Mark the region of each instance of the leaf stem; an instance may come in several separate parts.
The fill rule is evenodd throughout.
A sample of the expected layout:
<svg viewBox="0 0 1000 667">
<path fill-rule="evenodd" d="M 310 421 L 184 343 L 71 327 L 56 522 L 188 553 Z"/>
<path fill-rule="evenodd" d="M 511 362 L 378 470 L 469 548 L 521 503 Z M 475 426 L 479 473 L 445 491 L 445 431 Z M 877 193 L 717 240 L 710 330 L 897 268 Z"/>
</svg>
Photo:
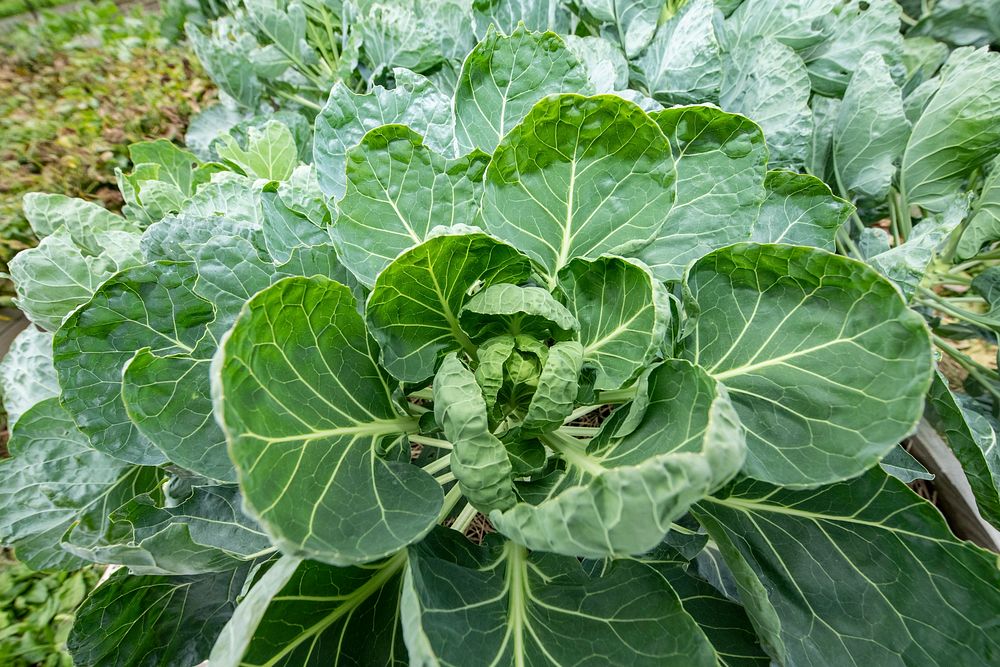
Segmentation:
<svg viewBox="0 0 1000 667">
<path fill-rule="evenodd" d="M 450 460 L 451 454 L 446 455 L 441 457 L 422 467 L 421 469 L 432 475 L 449 467 L 450 465 Z"/>
<path fill-rule="evenodd" d="M 408 437 L 411 442 L 415 444 L 449 450 L 453 450 L 453 445 L 449 441 L 413 434 L 408 435 Z"/>
<path fill-rule="evenodd" d="M 478 513 L 478 511 L 471 503 L 467 503 L 455 520 L 451 527 L 453 529 L 464 534 Z"/>
</svg>

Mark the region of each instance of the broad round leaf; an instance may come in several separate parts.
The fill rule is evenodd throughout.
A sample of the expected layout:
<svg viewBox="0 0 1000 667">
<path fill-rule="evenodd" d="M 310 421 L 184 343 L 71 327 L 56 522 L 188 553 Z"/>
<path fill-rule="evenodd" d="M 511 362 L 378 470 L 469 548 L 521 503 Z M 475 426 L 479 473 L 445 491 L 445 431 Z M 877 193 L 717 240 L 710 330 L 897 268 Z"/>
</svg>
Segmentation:
<svg viewBox="0 0 1000 667">
<path fill-rule="evenodd" d="M 782 170 L 768 171 L 764 183 L 766 194 L 753 229 L 751 241 L 763 243 L 781 243 L 812 246 L 834 252 L 836 233 L 854 210 L 850 203 L 832 194 L 830 187 L 814 176 Z"/>
<path fill-rule="evenodd" d="M 410 548 L 402 601 L 403 630 L 411 660 L 419 664 L 439 664 L 443 666 L 577 664 L 636 665 L 692 667 L 716 665 L 716 657 L 704 634 L 681 606 L 676 594 L 659 575 L 638 562 L 627 560 L 616 562 L 601 575 L 588 575 L 576 558 L 529 552 L 516 543 L 491 540 L 479 548 L 451 530 L 438 529 L 422 543 Z"/>
<path fill-rule="evenodd" d="M 912 431 L 920 417 L 931 374 L 931 353 L 926 325 L 918 314 L 908 309 L 896 288 L 866 265 L 819 250 L 791 246 L 740 244 L 713 252 L 692 265 L 687 272 L 687 286 L 698 310 L 692 335 L 684 342 L 682 355 L 700 365 L 726 386 L 747 433 L 748 456 L 743 473 L 755 478 L 785 485 L 809 486 L 855 477 L 878 462 L 891 448 Z"/>
<path fill-rule="evenodd" d="M 319 276 L 311 278 L 285 278 L 257 294 L 247 305 L 215 357 L 213 390 L 247 507 L 284 551 L 339 565 L 374 561 L 423 536 L 436 521 L 444 493 L 430 475 L 410 464 L 404 433 L 416 429 L 415 419 L 400 416 L 394 403 L 392 382 L 377 365 L 377 348 L 367 333 L 348 287 Z"/>
<path fill-rule="evenodd" d="M 474 351 L 474 346 L 459 322 L 459 316 L 473 289 L 497 283 L 521 283 L 532 274 L 529 260 L 512 247 L 481 233 L 436 236 L 401 255 L 379 275 L 367 305 L 366 316 L 373 335 L 381 347 L 383 367 L 402 381 L 419 382 L 431 376 L 439 359 L 449 352 L 459 350 Z"/>
<path fill-rule="evenodd" d="M 534 106 L 522 123 L 513 128 L 498 146 L 487 169 L 482 222 L 487 230 L 518 248 L 540 263 L 553 285 L 558 271 L 575 257 L 594 257 L 609 253 L 629 253 L 645 245 L 660 231 L 674 198 L 675 174 L 670 145 L 656 124 L 638 106 L 614 95 L 594 96 L 562 95 L 547 97 Z"/>
</svg>

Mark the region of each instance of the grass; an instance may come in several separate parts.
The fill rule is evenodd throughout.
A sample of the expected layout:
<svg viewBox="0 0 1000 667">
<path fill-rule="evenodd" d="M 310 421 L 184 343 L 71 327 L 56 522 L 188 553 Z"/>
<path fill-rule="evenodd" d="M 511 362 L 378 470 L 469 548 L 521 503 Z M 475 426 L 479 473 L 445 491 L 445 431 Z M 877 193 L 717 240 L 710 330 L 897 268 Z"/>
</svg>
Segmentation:
<svg viewBox="0 0 1000 667">
<path fill-rule="evenodd" d="M 4 18 L 18 15 L 32 11 L 38 11 L 67 4 L 75 0 L 0 0 L 0 18 Z"/>
</svg>

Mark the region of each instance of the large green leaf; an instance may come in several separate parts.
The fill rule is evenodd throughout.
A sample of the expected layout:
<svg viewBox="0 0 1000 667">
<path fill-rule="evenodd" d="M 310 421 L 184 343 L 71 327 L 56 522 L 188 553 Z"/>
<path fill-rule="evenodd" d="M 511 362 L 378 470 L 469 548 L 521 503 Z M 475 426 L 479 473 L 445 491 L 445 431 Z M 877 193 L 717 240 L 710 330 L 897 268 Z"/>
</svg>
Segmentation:
<svg viewBox="0 0 1000 667">
<path fill-rule="evenodd" d="M 735 45 L 725 45 L 728 50 L 723 60 L 720 106 L 725 110 L 742 114 L 758 123 L 766 136 L 772 163 L 778 166 L 798 167 L 805 162 L 812 133 L 813 120 L 808 104 L 811 90 L 809 77 L 804 62 L 791 48 L 769 37 L 761 37 Z"/>
<path fill-rule="evenodd" d="M 399 603 L 406 552 L 402 551 L 387 560 L 374 564 L 339 568 L 286 555 L 273 564 L 254 584 L 220 634 L 210 656 L 213 667 L 239 667 L 243 665 L 271 665 L 275 667 L 321 667 L 338 660 L 349 664 L 400 667 L 409 664 L 399 622 Z"/>
<path fill-rule="evenodd" d="M 593 92 L 603 94 L 622 90 L 628 87 L 629 66 L 624 54 L 618 46 L 600 36 L 593 35 L 582 37 L 569 34 L 561 35 L 567 47 L 584 68 L 590 81 Z"/>
<path fill-rule="evenodd" d="M 627 560 L 613 563 L 601 576 L 587 574 L 575 558 L 530 552 L 517 543 L 490 540 L 480 548 L 453 531 L 440 529 L 411 549 L 403 589 L 402 607 L 404 635 L 412 663 L 443 666 L 575 664 L 708 666 L 717 664 L 713 649 L 692 618 L 683 610 L 675 592 L 653 571 L 640 563 Z"/>
<path fill-rule="evenodd" d="M 428 79 L 414 75 L 406 83 L 390 90 L 377 86 L 368 94 L 355 94 L 344 82 L 338 82 L 333 86 L 327 102 L 315 120 L 314 160 L 320 185 L 325 193 L 334 196 L 342 196 L 346 188 L 345 169 L 347 149 L 360 141 L 367 131 L 384 124 L 397 123 L 407 125 L 423 137 L 428 146 L 443 153 L 450 153 L 453 142 L 452 116 L 450 100 L 436 90 Z"/>
<path fill-rule="evenodd" d="M 736 242 L 749 240 L 759 207 L 765 196 L 764 183 L 768 154 L 762 131 L 754 122 L 743 116 L 724 112 L 711 106 L 689 106 L 654 112 L 652 116 L 669 140 L 676 160 L 676 200 L 659 235 L 637 254 L 661 281 L 677 280 L 689 262 L 717 248 Z"/>
<path fill-rule="evenodd" d="M 451 353 L 444 360 L 434 379 L 433 390 L 435 419 L 453 448 L 450 469 L 467 499 L 480 511 L 488 512 L 494 509 L 505 510 L 515 503 L 513 488 L 511 463 L 504 445 L 490 430 L 487 415 L 487 406 L 474 375 L 455 354 Z"/>
<path fill-rule="evenodd" d="M 836 233 L 854 209 L 850 203 L 833 195 L 829 187 L 816 177 L 782 170 L 768 171 L 764 184 L 767 194 L 760 207 L 759 213 L 753 229 L 752 241 L 764 243 L 781 243 L 813 246 L 834 252 Z"/>
<path fill-rule="evenodd" d="M 510 34 L 517 28 L 519 23 L 523 23 L 528 30 L 537 31 L 549 30 L 560 33 L 569 33 L 572 15 L 562 0 L 476 0 L 472 3 L 477 37 L 481 38 L 485 36 L 489 26 L 493 24 L 501 33 Z"/>
<path fill-rule="evenodd" d="M 98 255 L 88 255 L 75 244 L 69 231 L 64 226 L 43 239 L 38 246 L 18 253 L 9 263 L 9 271 L 17 293 L 15 303 L 35 324 L 49 331 L 55 331 L 73 310 L 90 299 L 96 289 L 109 277 L 120 270 L 139 264 L 142 260 L 139 250 L 139 236 L 130 232 L 112 231 L 98 233 L 94 239 L 104 250 Z"/>
<path fill-rule="evenodd" d="M 974 494 L 978 510 L 983 518 L 1000 528 L 1000 448 L 997 441 L 998 435 L 987 419 L 965 405 L 961 397 L 952 393 L 942 375 L 937 372 L 928 394 L 925 412 L 928 420 L 946 441 L 958 460 Z"/>
<path fill-rule="evenodd" d="M 8 428 L 12 427 L 23 413 L 39 402 L 58 395 L 60 391 L 55 371 L 52 362 L 52 335 L 30 325 L 14 338 L 6 355 L 0 363 L 0 387 L 3 397 L 3 404 L 6 411 Z"/>
<path fill-rule="evenodd" d="M 493 152 L 506 134 L 526 116 L 533 105 L 547 95 L 558 93 L 588 93 L 590 86 L 587 73 L 559 36 L 552 32 L 536 33 L 520 25 L 508 36 L 498 32 L 491 26 L 486 35 L 465 59 L 459 79 L 454 101 L 457 145 L 463 153 L 476 149 Z"/>
<path fill-rule="evenodd" d="M 921 316 L 908 309 L 893 286 L 866 265 L 819 250 L 777 245 L 740 244 L 709 254 L 688 268 L 687 285 L 699 310 L 692 335 L 685 341 L 683 355 L 697 363 L 726 386 L 747 433 L 748 454 L 743 473 L 755 478 L 791 486 L 815 485 L 854 477 L 873 465 L 914 428 L 920 416 L 931 373 L 931 355 L 928 332 Z"/>
<path fill-rule="evenodd" d="M 64 550 L 61 545 L 64 535 L 72 529 L 76 541 L 81 544 L 96 544 L 102 539 L 110 522 L 109 513 L 137 495 L 155 489 L 160 479 L 156 469 L 133 466 L 93 450 L 56 398 L 49 398 L 37 404 L 22 415 L 13 429 L 9 446 L 10 458 L 0 463 L 0 497 L 4 510 L 0 515 L 0 542 L 15 549 L 18 559 L 36 569 L 71 568 L 81 565 L 81 560 Z"/>
<path fill-rule="evenodd" d="M 96 203 L 63 195 L 36 192 L 24 195 L 23 202 L 24 214 L 36 235 L 40 238 L 50 235 L 61 227 L 65 229 L 76 244 L 86 253 L 92 255 L 100 254 L 103 248 L 98 238 L 99 233 L 114 230 L 136 233 L 141 230 L 135 223 L 113 213 Z"/>
<path fill-rule="evenodd" d="M 469 353 L 475 348 L 459 321 L 459 316 L 473 289 L 497 283 L 523 283 L 531 274 L 530 262 L 515 249 L 482 233 L 436 236 L 401 255 L 379 275 L 367 306 L 366 315 L 373 334 L 381 348 L 383 366 L 399 380 L 418 382 L 433 375 L 438 360 L 448 352 L 463 349 Z"/>
<path fill-rule="evenodd" d="M 239 490 L 234 486 L 213 486 L 201 481 L 199 485 L 187 488 L 188 495 L 182 498 L 146 493 L 137 496 L 110 513 L 106 531 L 99 540 L 83 543 L 74 529 L 65 544 L 67 551 L 93 562 L 124 565 L 135 575 L 194 575 L 209 572 L 232 571 L 248 561 L 275 551 L 265 534 L 241 511 Z"/>
<path fill-rule="evenodd" d="M 392 398 L 393 384 L 377 365 L 377 349 L 367 332 L 348 288 L 324 277 L 282 279 L 249 301 L 215 358 L 213 389 L 247 507 L 286 553 L 301 554 L 339 566 L 376 560 L 423 536 L 435 524 L 444 495 L 432 476 L 409 464 L 409 448 L 405 444 L 404 433 L 417 430 L 416 420 L 400 415 Z"/>
<path fill-rule="evenodd" d="M 387 125 L 368 131 L 358 145 L 348 150 L 346 172 L 347 192 L 338 205 L 340 214 L 332 232 L 340 257 L 363 284 L 371 286 L 380 272 L 404 251 L 426 240 L 435 226 L 473 225 L 478 210 L 482 187 L 481 182 L 487 155 L 477 152 L 459 159 L 449 160 L 425 146 L 421 137 L 406 126 Z"/>
<path fill-rule="evenodd" d="M 673 360 L 662 363 L 648 378 L 648 403 L 638 424 L 624 437 L 614 436 L 621 419 L 608 420 L 603 437 L 588 445 L 558 432 L 541 437 L 566 463 L 566 471 L 538 504 L 521 503 L 506 512 L 491 512 L 490 519 L 500 532 L 530 548 L 576 556 L 596 558 L 647 552 L 661 542 L 672 522 L 686 512 L 689 506 L 730 479 L 741 467 L 745 453 L 742 430 L 725 391 L 703 371 L 685 361 Z"/>
<path fill-rule="evenodd" d="M 559 270 L 575 257 L 594 257 L 607 253 L 625 253 L 639 249 L 660 231 L 674 197 L 675 174 L 670 146 L 659 128 L 639 107 L 614 95 L 595 96 L 561 95 L 543 99 L 500 143 L 486 172 L 486 186 L 482 216 L 484 228 L 518 248 L 541 264 L 553 284 Z"/>
<path fill-rule="evenodd" d="M 720 46 L 716 37 L 713 21 L 715 8 L 711 0 L 693 0 L 683 6 L 680 11 L 659 27 L 653 40 L 645 50 L 634 62 L 638 81 L 654 99 L 665 104 L 695 104 L 718 101 L 722 76 Z"/>
<path fill-rule="evenodd" d="M 833 164 L 837 181 L 845 192 L 872 198 L 881 201 L 887 197 L 898 162 L 911 129 L 903 111 L 901 91 L 892 79 L 889 68 L 879 53 L 871 51 L 861 59 L 848 86 L 838 113 L 833 138 Z"/>
<path fill-rule="evenodd" d="M 971 172 L 992 160 L 1000 147 L 1000 55 L 984 49 L 962 48 L 954 51 L 942 69 L 940 86 L 915 123 L 902 157 L 901 174 L 901 188 L 910 204 L 918 204 L 934 211 L 941 210 Z"/>
<path fill-rule="evenodd" d="M 532 336 L 541 340 L 549 339 L 564 340 L 581 327 L 578 319 L 546 290 L 536 286 L 519 286 L 508 283 L 497 283 L 488 286 L 475 294 L 464 305 L 460 314 L 460 322 L 465 330 L 474 332 L 473 338 L 479 340 L 506 333 Z"/>
<path fill-rule="evenodd" d="M 120 667 L 155 665 L 159 667 L 190 667 L 206 659 L 217 636 L 233 612 L 249 571 L 249 566 L 229 572 L 183 576 L 134 576 L 122 569 L 93 591 L 78 611 L 67 645 L 75 664 Z"/>
<path fill-rule="evenodd" d="M 90 301 L 73 313 L 54 337 L 54 363 L 62 390 L 61 401 L 96 449 L 136 464 L 158 464 L 167 460 L 159 449 L 143 435 L 129 418 L 122 400 L 123 368 L 138 350 L 148 348 L 159 356 L 182 354 L 198 357 L 196 350 L 214 316 L 213 305 L 195 294 L 193 288 L 197 276 L 191 263 L 155 262 L 121 272 L 101 286 Z"/>
<path fill-rule="evenodd" d="M 220 137 L 220 144 L 217 150 L 220 158 L 236 165 L 248 176 L 271 181 L 281 181 L 289 178 L 298 162 L 298 156 L 294 137 L 288 127 L 279 121 L 271 120 L 259 127 L 249 127 L 244 147 L 231 135 L 225 134 Z"/>
<path fill-rule="evenodd" d="M 559 272 L 559 287 L 569 310 L 580 323 L 579 341 L 583 346 L 583 362 L 597 369 L 594 390 L 609 390 L 621 388 L 654 358 L 663 343 L 671 313 L 667 295 L 651 272 L 641 265 L 617 257 L 604 257 L 593 260 L 576 258 Z"/>
<path fill-rule="evenodd" d="M 994 622 L 1000 612 L 1000 573 L 995 555 L 953 537 L 939 512 L 897 480 L 874 468 L 859 479 L 810 491 L 791 491 L 748 480 L 735 484 L 726 494 L 700 503 L 694 512 L 718 545 L 736 577 L 742 599 L 767 649 L 781 664 L 822 665 L 866 665 L 989 664 L 1000 650 L 1000 639 Z"/>
</svg>

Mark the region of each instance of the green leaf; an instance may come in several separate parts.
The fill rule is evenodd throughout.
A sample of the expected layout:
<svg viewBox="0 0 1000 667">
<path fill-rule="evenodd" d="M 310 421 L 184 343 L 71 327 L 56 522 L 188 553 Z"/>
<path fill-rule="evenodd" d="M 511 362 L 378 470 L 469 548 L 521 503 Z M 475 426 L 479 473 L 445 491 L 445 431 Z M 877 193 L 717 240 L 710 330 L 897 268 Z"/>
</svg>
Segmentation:
<svg viewBox="0 0 1000 667">
<path fill-rule="evenodd" d="M 933 480 L 935 475 L 931 473 L 901 445 L 890 450 L 880 463 L 881 468 L 889 474 L 907 484 L 911 483 L 916 480 Z"/>
<path fill-rule="evenodd" d="M 514 665 L 571 664 L 715 666 L 715 653 L 691 617 L 683 610 L 677 596 L 655 572 L 640 563 L 626 560 L 615 562 L 602 576 L 588 575 L 575 558 L 530 552 L 512 542 L 489 541 L 480 548 L 456 533 L 441 528 L 410 550 L 402 598 L 403 633 L 414 664 L 457 665 Z"/>
<path fill-rule="evenodd" d="M 653 37 L 662 8 L 661 0 L 582 0 L 581 5 L 589 14 L 599 21 L 606 23 L 602 32 L 618 40 L 626 54 L 631 59 L 638 55 Z"/>
<path fill-rule="evenodd" d="M 25 194 L 23 198 L 24 214 L 36 236 L 40 239 L 51 234 L 61 227 L 65 228 L 73 240 L 87 255 L 99 255 L 103 247 L 96 238 L 99 233 L 113 230 L 137 233 L 141 230 L 135 223 L 113 213 L 96 203 L 62 195 L 33 192 Z"/>
<path fill-rule="evenodd" d="M 217 150 L 221 159 L 234 163 L 248 176 L 271 181 L 282 181 L 289 178 L 298 162 L 298 156 L 294 137 L 288 127 L 278 121 L 269 121 L 260 127 L 249 127 L 245 149 L 229 133 L 221 136 L 222 143 Z"/>
<path fill-rule="evenodd" d="M 1000 55 L 984 49 L 961 48 L 954 51 L 942 69 L 940 86 L 914 125 L 902 159 L 900 187 L 910 204 L 917 204 L 933 211 L 943 210 L 948 200 L 960 187 L 968 175 L 994 158 L 1000 146 Z"/>
<path fill-rule="evenodd" d="M 578 341 L 565 341 L 556 343 L 550 347 L 539 376 L 537 387 L 532 396 L 522 424 L 523 430 L 528 433 L 539 433 L 548 432 L 561 425 L 574 409 L 579 387 L 579 382 L 583 360 L 583 347 Z"/>
<path fill-rule="evenodd" d="M 32 322 L 49 331 L 55 331 L 73 310 L 90 299 L 96 289 L 109 277 L 116 272 L 141 263 L 142 259 L 139 250 L 139 236 L 130 232 L 114 231 L 99 233 L 95 239 L 102 244 L 103 252 L 98 255 L 86 255 L 73 241 L 69 232 L 63 227 L 43 239 L 37 247 L 24 250 L 11 259 L 8 266 L 17 294 L 16 304 Z"/>
<path fill-rule="evenodd" d="M 764 182 L 768 154 L 761 128 L 747 118 L 708 106 L 690 106 L 655 112 L 651 115 L 669 140 L 676 159 L 676 200 L 659 235 L 637 254 L 661 281 L 678 280 L 689 262 L 715 249 L 735 242 L 748 240 L 761 203 L 765 197 Z"/>
<path fill-rule="evenodd" d="M 145 437 L 129 418 L 122 400 L 123 368 L 138 350 L 148 348 L 158 356 L 181 354 L 204 358 L 195 352 L 215 314 L 213 306 L 193 291 L 197 276 L 191 263 L 154 262 L 121 272 L 103 284 L 89 301 L 73 313 L 54 337 L 54 363 L 62 390 L 62 403 L 95 448 L 107 454 L 137 464 L 158 464 L 166 461 L 163 452 Z"/>
<path fill-rule="evenodd" d="M 939 371 L 935 376 L 928 394 L 925 412 L 927 419 L 946 441 L 960 463 L 974 495 L 981 516 L 995 526 L 1000 527 L 1000 449 L 997 445 L 997 433 L 986 418 L 970 408 L 959 396 L 952 393 Z"/>
<path fill-rule="evenodd" d="M 779 166 L 797 167 L 805 163 L 813 128 L 813 120 L 808 104 L 811 90 L 809 77 L 804 62 L 791 48 L 771 38 L 761 37 L 736 46 L 724 45 L 727 50 L 723 61 L 720 106 L 727 111 L 742 114 L 758 123 L 766 136 L 772 164 Z"/>
<path fill-rule="evenodd" d="M 829 165 L 833 146 L 833 137 L 841 103 L 840 99 L 813 96 L 811 103 L 814 124 L 812 136 L 805 166 L 807 172 L 820 178 L 835 180 L 832 175 L 832 169 Z"/>
<path fill-rule="evenodd" d="M 991 0 L 937 0 L 908 33 L 916 35 L 928 35 L 954 46 L 974 45 L 979 46 L 1000 42 L 1000 16 Z"/>
<path fill-rule="evenodd" d="M 500 532 L 527 547 L 572 556 L 595 558 L 644 553 L 659 544 L 670 529 L 671 522 L 685 513 L 690 505 L 728 481 L 741 467 L 745 453 L 742 430 L 725 390 L 700 369 L 682 360 L 667 360 L 649 375 L 648 406 L 636 427 L 626 437 L 614 437 L 621 417 L 614 417 L 604 425 L 603 437 L 588 445 L 558 432 L 541 437 L 566 462 L 566 472 L 538 504 L 521 503 L 506 512 L 491 512 L 490 519 Z"/>
<path fill-rule="evenodd" d="M 985 243 L 995 240 L 1000 239 L 1000 154 L 993 162 L 989 173 L 984 182 L 979 196 L 974 203 L 970 219 L 957 247 L 957 258 L 966 259 L 975 255 Z"/>
<path fill-rule="evenodd" d="M 693 0 L 684 5 L 680 11 L 659 27 L 651 43 L 634 62 L 638 81 L 654 99 L 665 104 L 695 104 L 718 101 L 722 77 L 721 54 L 713 23 L 715 9 L 712 0 Z"/>
<path fill-rule="evenodd" d="M 459 324 L 459 315 L 473 288 L 504 282 L 523 283 L 531 274 L 530 262 L 515 249 L 482 233 L 435 236 L 404 253 L 379 274 L 366 310 L 366 316 L 373 335 L 381 348 L 381 363 L 392 375 L 403 381 L 419 382 L 433 375 L 438 360 L 449 352 L 463 349 L 473 353 L 474 346 Z"/>
<path fill-rule="evenodd" d="M 752 236 L 753 242 L 768 243 L 780 243 L 812 246 L 834 252 L 836 233 L 853 211 L 853 206 L 848 202 L 833 195 L 829 187 L 816 177 L 782 170 L 768 171 L 764 183 L 767 195 L 761 206 Z"/>
<path fill-rule="evenodd" d="M 496 403 L 498 394 L 504 382 L 504 368 L 507 361 L 515 349 L 515 337 L 509 334 L 505 334 L 486 341 L 479 345 L 476 351 L 478 364 L 475 371 L 475 378 L 480 388 L 487 410 L 492 410 Z"/>
<path fill-rule="evenodd" d="M 968 214 L 969 196 L 955 195 L 942 212 L 930 215 L 917 225 L 908 239 L 902 244 L 869 258 L 869 263 L 898 286 L 906 299 L 910 299 L 923 281 L 928 268 L 940 249 L 945 245 L 949 236 Z"/>
<path fill-rule="evenodd" d="M 230 172 L 223 172 L 212 182 L 201 185 L 193 196 L 184 202 L 182 212 L 187 216 L 211 218 L 223 218 L 230 221 L 244 222 L 257 226 L 261 225 L 263 217 L 260 200 L 260 188 L 249 178 Z"/>
<path fill-rule="evenodd" d="M 65 544 L 67 551 L 93 562 L 125 565 L 131 573 L 141 575 L 194 575 L 209 572 L 232 571 L 248 561 L 275 550 L 256 524 L 241 512 L 239 490 L 234 486 L 198 486 L 191 487 L 189 496 L 180 500 L 172 498 L 162 499 L 147 493 L 136 496 L 110 514 L 106 532 L 93 544 L 81 544 L 74 530 Z"/>
<path fill-rule="evenodd" d="M 41 401 L 59 395 L 60 391 L 55 371 L 52 362 L 52 335 L 30 325 L 13 339 L 6 355 L 0 363 L 0 387 L 3 397 L 3 405 L 6 412 L 8 428 L 12 427 L 23 413 Z"/>
<path fill-rule="evenodd" d="M 551 32 L 539 33 L 532 32 L 520 25 L 508 36 L 498 32 L 491 25 L 486 35 L 465 59 L 459 78 L 454 101 L 457 145 L 463 154 L 477 148 L 492 153 L 507 133 L 525 117 L 536 103 L 551 93 L 588 93 L 590 86 L 587 72 L 559 36 Z"/>
<path fill-rule="evenodd" d="M 212 479 L 227 482 L 236 482 L 236 475 L 227 453 L 225 437 L 214 418 L 210 393 L 209 359 L 195 359 L 186 354 L 156 354 L 148 348 L 142 348 L 127 362 L 122 371 L 122 400 L 128 417 L 142 435 L 156 446 L 172 463 Z"/>
<path fill-rule="evenodd" d="M 473 9 L 477 37 L 482 38 L 487 34 L 488 27 L 492 24 L 500 32 L 508 35 L 518 28 L 518 23 L 523 23 L 529 31 L 544 31 L 548 30 L 560 33 L 570 33 L 572 14 L 561 0 L 474 0 Z"/>
<path fill-rule="evenodd" d="M 560 35 L 569 50 L 582 66 L 586 72 L 593 91 L 600 94 L 620 91 L 628 87 L 629 71 L 628 62 L 620 48 L 611 42 L 599 36 L 589 36 L 581 37 L 570 34 Z"/>
<path fill-rule="evenodd" d="M 270 255 L 276 263 L 288 262 L 294 249 L 304 246 L 317 246 L 330 243 L 330 230 L 325 220 L 318 223 L 302 213 L 289 208 L 276 192 L 266 191 L 261 194 L 261 200 L 264 216 L 262 227 L 264 243 Z"/>
<path fill-rule="evenodd" d="M 641 559 L 659 573 L 678 596 L 685 611 L 694 618 L 717 652 L 721 667 L 768 667 L 772 660 L 761 648 L 755 631 L 742 605 L 726 597 L 706 581 L 696 576 L 676 563 L 649 563 L 648 556 Z"/>
<path fill-rule="evenodd" d="M 403 434 L 417 430 L 416 419 L 401 416 L 394 404 L 392 382 L 376 365 L 377 352 L 347 288 L 324 277 L 282 279 L 250 299 L 214 360 L 213 392 L 248 511 L 257 518 L 283 552 L 306 555 L 338 566 L 377 560 L 422 537 L 436 521 L 444 495 L 432 477 L 409 463 L 409 452 Z"/>
<path fill-rule="evenodd" d="M 110 512 L 135 496 L 155 489 L 159 480 L 157 469 L 132 466 L 94 450 L 55 397 L 36 404 L 22 415 L 13 428 L 9 445 L 10 458 L 0 463 L 0 497 L 4 510 L 0 515 L 0 542 L 15 549 L 18 559 L 35 569 L 75 568 L 83 562 L 63 549 L 61 543 L 65 534 L 71 530 L 77 543 L 93 545 L 100 542 L 110 522 Z"/>
<path fill-rule="evenodd" d="M 229 572 L 183 576 L 132 576 L 124 569 L 118 571 L 92 592 L 79 610 L 67 645 L 76 664 L 127 667 L 153 664 L 164 667 L 189 667 L 206 659 L 216 638 L 234 610 L 249 569 L 245 567 Z"/>
<path fill-rule="evenodd" d="M 541 264 L 553 284 L 559 270 L 575 257 L 595 257 L 608 253 L 628 253 L 649 242 L 659 231 L 674 199 L 675 174 L 670 146 L 656 124 L 638 106 L 612 95 L 589 97 L 563 95 L 545 98 L 533 107 L 526 118 L 503 139 L 487 169 L 482 221 L 486 230 L 507 241 Z"/>
<path fill-rule="evenodd" d="M 390 90 L 377 86 L 368 94 L 355 94 L 341 81 L 333 86 L 328 100 L 315 120 L 314 162 L 321 188 L 327 195 L 340 197 L 344 194 L 346 185 L 345 173 L 346 151 L 359 142 L 368 131 L 382 125 L 394 123 L 406 125 L 423 136 L 428 146 L 442 153 L 450 153 L 453 140 L 451 101 L 436 90 L 430 81 L 422 77 L 413 76 L 406 83 Z"/>
<path fill-rule="evenodd" d="M 332 231 L 339 255 L 363 284 L 373 285 L 378 274 L 404 251 L 426 240 L 436 226 L 473 225 L 478 210 L 482 189 L 481 182 L 487 156 L 478 152 L 451 161 L 425 146 L 420 135 L 401 125 L 386 125 L 367 132 L 358 145 L 347 150 L 347 193 L 338 203 L 340 215 Z"/>
<path fill-rule="evenodd" d="M 148 164 L 157 166 L 157 179 L 170 184 L 186 196 L 193 194 L 196 177 L 194 167 L 198 162 L 197 158 L 191 153 L 179 147 L 166 139 L 157 140 L 134 143 L 129 146 L 129 153 L 132 163 L 136 165 Z"/>
<path fill-rule="evenodd" d="M 580 328 L 579 320 L 543 288 L 531 286 L 522 287 L 508 283 L 494 283 L 473 295 L 463 306 L 459 316 L 463 330 L 477 332 L 475 339 L 488 338 L 505 333 L 516 335 L 529 335 L 542 340 L 550 338 L 562 340 Z"/>
<path fill-rule="evenodd" d="M 937 664 L 987 664 L 1000 647 L 991 623 L 1000 611 L 1000 576 L 996 555 L 954 538 L 937 509 L 911 492 L 903 483 L 876 469 L 855 480 L 810 491 L 792 491 L 749 480 L 736 483 L 724 497 L 711 498 L 699 504 L 694 512 L 720 547 L 736 578 L 742 599 L 769 653 L 781 664 L 830 665 Z"/>
<path fill-rule="evenodd" d="M 655 357 L 666 335 L 670 314 L 668 298 L 650 271 L 643 266 L 620 258 L 604 257 L 593 260 L 574 259 L 559 273 L 559 286 L 569 310 L 580 323 L 579 341 L 583 346 L 583 362 L 597 368 L 594 390 L 612 390 L 621 388 Z"/>
<path fill-rule="evenodd" d="M 433 389 L 435 418 L 453 448 L 450 459 L 451 469 L 463 493 L 474 507 L 484 512 L 507 509 L 514 504 L 511 464 L 502 442 L 491 433 L 487 417 L 487 406 L 474 375 L 453 352 L 444 359 L 434 378 Z"/>
<path fill-rule="evenodd" d="M 845 94 L 837 116 L 833 139 L 833 155 L 836 177 L 846 192 L 882 201 L 887 197 L 897 164 L 910 133 L 910 125 L 905 116 L 902 104 L 901 92 L 892 79 L 889 68 L 878 52 L 869 52 L 860 61 Z"/>
<path fill-rule="evenodd" d="M 932 367 L 928 332 L 921 316 L 907 308 L 894 286 L 862 263 L 817 250 L 791 246 L 742 244 L 716 251 L 693 264 L 687 272 L 687 286 L 699 310 L 692 335 L 684 342 L 683 356 L 696 362 L 726 387 L 747 433 L 748 456 L 743 471 L 747 476 L 788 486 L 807 486 L 848 479 L 871 467 L 914 428 L 919 418 Z"/>
<path fill-rule="evenodd" d="M 864 69 L 862 62 L 868 53 L 875 52 L 884 57 L 892 66 L 899 63 L 903 40 L 900 31 L 900 6 L 893 0 L 848 0 L 835 3 L 831 16 L 824 17 L 829 27 L 825 39 L 801 52 L 809 73 L 813 90 L 818 94 L 833 97 L 842 96 L 852 77 Z"/>
<path fill-rule="evenodd" d="M 322 563 L 284 556 L 276 562 L 255 582 L 223 629 L 211 653 L 210 664 L 219 667 L 238 667 L 242 665 L 271 665 L 283 667 L 321 667 L 334 658 L 354 664 L 399 667 L 409 664 L 399 625 L 399 603 L 406 552 L 402 551 L 387 560 L 373 565 L 336 568 Z"/>
</svg>

